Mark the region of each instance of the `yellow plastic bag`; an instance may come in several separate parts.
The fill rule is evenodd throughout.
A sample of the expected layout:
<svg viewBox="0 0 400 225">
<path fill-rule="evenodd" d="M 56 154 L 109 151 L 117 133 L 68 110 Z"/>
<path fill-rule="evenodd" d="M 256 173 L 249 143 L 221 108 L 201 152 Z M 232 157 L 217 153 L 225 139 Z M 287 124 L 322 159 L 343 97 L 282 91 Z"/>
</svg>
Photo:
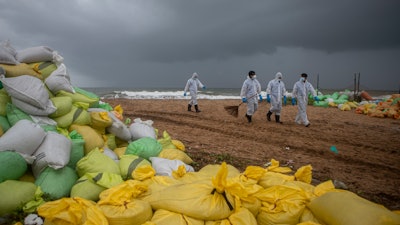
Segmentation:
<svg viewBox="0 0 400 225">
<path fill-rule="evenodd" d="M 354 225 L 396 225 L 400 224 L 400 215 L 393 212 L 382 206 L 360 197 L 354 193 L 347 191 L 336 192 L 329 192 L 311 201 L 308 206 L 317 219 L 325 224 L 336 225 L 345 225 L 349 224 Z"/>
<path fill-rule="evenodd" d="M 70 225 L 84 224 L 87 225 L 107 225 L 109 224 L 106 218 L 100 209 L 96 205 L 93 201 L 91 201 L 78 197 L 73 198 L 64 198 L 54 201 L 48 202 L 42 205 L 37 209 L 38 213 L 41 217 L 45 218 L 45 224 Z"/>
<path fill-rule="evenodd" d="M 108 189 L 104 191 L 100 194 L 100 199 L 97 204 L 107 218 L 110 225 L 140 225 L 151 219 L 153 214 L 152 209 L 149 203 L 143 200 L 137 199 L 137 197 L 148 190 L 148 186 L 136 180 L 129 180 L 118 185 Z"/>
</svg>

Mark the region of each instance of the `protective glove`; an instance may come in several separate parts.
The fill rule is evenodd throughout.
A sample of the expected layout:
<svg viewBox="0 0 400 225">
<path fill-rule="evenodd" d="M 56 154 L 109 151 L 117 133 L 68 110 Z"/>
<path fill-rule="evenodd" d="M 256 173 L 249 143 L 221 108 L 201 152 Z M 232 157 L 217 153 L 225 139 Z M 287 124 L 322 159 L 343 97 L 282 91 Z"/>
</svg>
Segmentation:
<svg viewBox="0 0 400 225">
<path fill-rule="evenodd" d="M 287 102 L 287 98 L 288 97 L 284 96 L 283 99 L 284 106 L 286 106 Z"/>
<path fill-rule="evenodd" d="M 247 100 L 244 96 L 242 99 L 243 104 L 244 103 L 248 102 L 247 101 Z"/>
<path fill-rule="evenodd" d="M 204 91 L 206 88 L 206 86 L 203 86 Z"/>
<path fill-rule="evenodd" d="M 187 96 L 187 94 L 188 93 L 184 92 L 184 96 Z"/>
<path fill-rule="evenodd" d="M 292 97 L 292 101 L 291 99 L 292 102 L 292 105 L 296 105 L 296 98 Z"/>
<path fill-rule="evenodd" d="M 315 101 L 319 101 L 319 99 L 316 95 L 314 98 Z"/>
<path fill-rule="evenodd" d="M 262 97 L 260 93 L 259 98 L 260 103 L 262 101 Z"/>
<path fill-rule="evenodd" d="M 270 94 L 267 94 L 267 102 L 270 103 Z"/>
</svg>

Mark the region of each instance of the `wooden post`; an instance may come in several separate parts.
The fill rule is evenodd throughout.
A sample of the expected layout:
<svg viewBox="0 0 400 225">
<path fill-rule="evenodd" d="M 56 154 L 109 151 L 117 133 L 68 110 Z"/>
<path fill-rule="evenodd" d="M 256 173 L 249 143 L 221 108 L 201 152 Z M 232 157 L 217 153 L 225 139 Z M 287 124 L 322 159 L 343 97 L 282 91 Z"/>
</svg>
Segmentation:
<svg viewBox="0 0 400 225">
<path fill-rule="evenodd" d="M 359 94 L 360 90 L 360 71 L 358 74 L 358 78 L 357 91 L 357 96 Z M 361 97 L 359 97 L 358 102 L 362 101 L 361 100 Z"/>
<path fill-rule="evenodd" d="M 355 102 L 357 98 L 356 89 L 356 73 L 354 73 L 354 84 L 353 95 L 353 99 Z"/>
</svg>

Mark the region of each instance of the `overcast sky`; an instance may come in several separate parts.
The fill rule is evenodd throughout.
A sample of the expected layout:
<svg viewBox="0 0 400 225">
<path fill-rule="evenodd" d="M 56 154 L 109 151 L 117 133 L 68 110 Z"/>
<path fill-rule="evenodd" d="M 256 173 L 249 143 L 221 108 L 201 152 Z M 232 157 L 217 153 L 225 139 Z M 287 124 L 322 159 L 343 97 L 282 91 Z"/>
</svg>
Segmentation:
<svg viewBox="0 0 400 225">
<path fill-rule="evenodd" d="M 268 81 L 274 78 L 277 72 L 282 72 L 286 86 L 290 90 L 303 72 L 309 73 L 309 79 L 316 88 L 319 73 L 319 88 L 334 88 L 338 89 L 352 87 L 354 83 L 354 73 L 361 73 L 360 84 L 372 90 L 400 90 L 400 0 L 334 0 L 329 1 L 313 0 L 261 0 L 257 1 L 229 0 L 71 0 L 0 0 L 0 41 L 9 40 L 16 50 L 37 46 L 48 46 L 64 57 L 64 62 L 68 69 L 73 85 L 80 87 L 116 87 L 129 88 L 164 87 L 183 88 L 193 72 L 197 72 L 201 81 L 209 88 L 240 88 L 249 70 L 254 70 L 264 90 Z"/>
</svg>

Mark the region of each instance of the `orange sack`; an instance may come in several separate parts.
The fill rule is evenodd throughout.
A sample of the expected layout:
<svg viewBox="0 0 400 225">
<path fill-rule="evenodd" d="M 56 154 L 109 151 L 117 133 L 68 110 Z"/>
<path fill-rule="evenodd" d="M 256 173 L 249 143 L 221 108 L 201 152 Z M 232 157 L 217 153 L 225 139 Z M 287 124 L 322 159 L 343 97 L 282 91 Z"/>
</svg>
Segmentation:
<svg viewBox="0 0 400 225">
<path fill-rule="evenodd" d="M 368 101 L 374 100 L 373 99 L 366 91 L 362 91 L 360 94 L 360 96 Z"/>
</svg>

